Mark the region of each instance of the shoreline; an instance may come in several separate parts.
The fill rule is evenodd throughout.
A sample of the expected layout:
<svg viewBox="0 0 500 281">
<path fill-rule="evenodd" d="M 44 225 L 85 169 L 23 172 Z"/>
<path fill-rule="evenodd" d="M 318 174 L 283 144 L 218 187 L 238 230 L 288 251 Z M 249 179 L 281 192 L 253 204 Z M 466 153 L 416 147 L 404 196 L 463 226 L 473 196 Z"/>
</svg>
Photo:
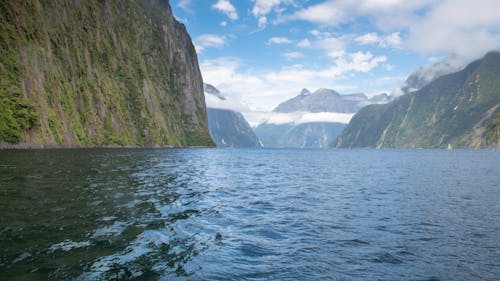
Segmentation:
<svg viewBox="0 0 500 281">
<path fill-rule="evenodd" d="M 214 146 L 184 146 L 158 145 L 136 146 L 130 146 L 108 145 L 95 145 L 91 146 L 79 145 L 69 145 L 65 146 L 57 145 L 28 145 L 24 144 L 20 145 L 12 145 L 0 144 L 0 151 L 13 150 L 55 150 L 90 149 L 151 149 L 171 149 L 194 148 L 217 148 Z"/>
<path fill-rule="evenodd" d="M 111 149 L 109 150 L 122 149 L 126 150 L 131 149 L 185 149 L 190 148 L 201 149 L 205 148 L 218 149 L 248 149 L 248 147 L 228 147 L 206 146 L 163 146 L 159 145 L 137 146 L 100 145 L 90 146 L 86 146 L 70 145 L 66 146 L 52 145 L 10 145 L 0 144 L 0 151 L 40 150 L 76 150 L 81 149 L 88 150 Z M 286 147 L 262 147 L 260 148 L 250 148 L 253 149 L 288 150 L 288 149 L 297 150 L 353 150 L 369 150 L 384 151 L 399 150 L 447 150 L 451 151 L 456 150 L 468 150 L 472 151 L 483 150 L 500 150 L 498 147 L 481 147 L 477 148 L 471 147 L 458 147 L 450 149 L 445 147 L 428 147 L 410 148 L 406 147 L 394 148 L 358 147 L 351 147 L 339 148 L 335 147 L 325 148 L 308 148 Z"/>
</svg>

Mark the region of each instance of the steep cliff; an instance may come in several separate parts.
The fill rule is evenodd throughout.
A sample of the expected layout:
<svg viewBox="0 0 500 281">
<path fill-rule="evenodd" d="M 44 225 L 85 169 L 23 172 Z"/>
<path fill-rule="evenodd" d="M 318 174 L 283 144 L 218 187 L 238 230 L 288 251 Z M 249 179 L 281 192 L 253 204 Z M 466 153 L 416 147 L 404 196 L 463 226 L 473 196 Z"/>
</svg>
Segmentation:
<svg viewBox="0 0 500 281">
<path fill-rule="evenodd" d="M 490 52 L 483 58 L 470 64 L 461 71 L 442 76 L 434 80 L 419 90 L 402 96 L 389 104 L 368 106 L 360 110 L 352 119 L 350 123 L 334 143 L 337 147 L 406 147 L 410 148 L 421 147 L 465 147 L 470 148 L 493 147 L 500 148 L 500 52 Z"/>
<path fill-rule="evenodd" d="M 185 27 L 174 19 L 168 0 L 126 0 L 122 1 L 102 0 L 75 1 L 69 0 L 48 1 L 38 0 L 14 1 L 0 0 L 0 146 L 94 146 L 109 145 L 132 146 L 202 146 L 214 145 L 208 133 L 203 86 L 196 53 Z"/>
</svg>

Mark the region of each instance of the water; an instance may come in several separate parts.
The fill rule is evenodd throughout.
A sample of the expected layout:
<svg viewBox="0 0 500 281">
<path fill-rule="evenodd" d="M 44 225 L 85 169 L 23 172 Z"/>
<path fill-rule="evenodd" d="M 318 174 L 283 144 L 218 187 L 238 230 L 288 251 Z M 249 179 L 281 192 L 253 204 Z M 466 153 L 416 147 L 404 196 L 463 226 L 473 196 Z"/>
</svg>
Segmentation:
<svg viewBox="0 0 500 281">
<path fill-rule="evenodd" d="M 0 280 L 229 280 L 498 280 L 500 273 L 500 151 L 433 150 L 282 150 L 166 149 L 162 150 L 64 150 L 42 151 L 0 151 Z"/>
</svg>

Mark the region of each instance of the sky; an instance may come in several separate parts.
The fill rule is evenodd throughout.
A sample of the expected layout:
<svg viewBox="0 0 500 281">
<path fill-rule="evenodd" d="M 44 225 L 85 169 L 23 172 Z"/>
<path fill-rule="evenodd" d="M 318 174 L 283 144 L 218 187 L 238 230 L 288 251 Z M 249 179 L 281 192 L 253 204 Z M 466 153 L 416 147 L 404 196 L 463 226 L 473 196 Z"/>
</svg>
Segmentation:
<svg viewBox="0 0 500 281">
<path fill-rule="evenodd" d="M 204 82 L 214 85 L 226 96 L 235 101 L 233 108 L 243 112 L 246 117 L 252 119 L 252 112 L 268 112 L 284 101 L 298 95 L 303 88 L 314 91 L 320 88 L 333 89 L 343 94 L 363 92 L 368 95 L 393 92 L 416 68 L 437 62 L 451 55 L 460 58 L 464 63 L 479 58 L 488 51 L 500 48 L 500 0 L 494 0 L 295 0 L 170 0 L 174 16 L 187 27 L 195 45 Z"/>
</svg>

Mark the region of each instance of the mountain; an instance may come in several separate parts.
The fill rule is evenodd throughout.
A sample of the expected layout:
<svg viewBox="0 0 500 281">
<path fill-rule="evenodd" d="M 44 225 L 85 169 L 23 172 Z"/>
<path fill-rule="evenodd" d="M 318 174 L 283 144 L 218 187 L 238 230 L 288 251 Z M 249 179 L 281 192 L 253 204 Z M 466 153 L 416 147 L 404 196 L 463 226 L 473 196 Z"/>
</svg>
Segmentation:
<svg viewBox="0 0 500 281">
<path fill-rule="evenodd" d="M 241 113 L 227 109 L 211 108 L 210 102 L 207 109 L 209 130 L 212 137 L 218 147 L 261 147 L 260 141 L 250 126 Z M 207 101 L 211 95 L 222 101 L 226 101 L 226 99 L 218 89 L 209 84 L 204 84 L 205 95 L 207 96 Z"/>
<path fill-rule="evenodd" d="M 433 64 L 421 67 L 420 67 L 410 74 L 403 85 L 398 89 L 396 91 L 395 95 L 397 96 L 419 90 L 420 89 L 435 79 L 444 75 L 452 73 L 458 71 L 466 65 L 463 62 L 464 59 L 459 57 L 455 55 L 450 55 L 444 59 Z"/>
<path fill-rule="evenodd" d="M 297 111 L 318 112 L 356 113 L 361 108 L 369 104 L 376 103 L 381 103 L 388 102 L 391 98 L 386 94 L 379 95 L 371 99 L 368 98 L 365 94 L 361 93 L 345 95 L 342 95 L 335 91 L 330 89 L 323 89 L 318 90 L 313 93 L 306 89 L 303 89 L 299 95 L 278 105 L 274 110 L 274 112 L 288 113 Z"/>
<path fill-rule="evenodd" d="M 49 1 L 27 0 L 25 1 L 0 1 L 0 146 L 7 147 L 88 146 L 213 146 L 208 130 L 202 80 L 194 47 L 184 26 L 175 20 L 167 0 L 91 1 Z"/>
<path fill-rule="evenodd" d="M 410 148 L 419 147 L 461 147 L 470 148 L 493 147 L 500 148 L 500 52 L 490 52 L 481 59 L 471 63 L 460 71 L 442 76 L 434 80 L 419 90 L 402 96 L 390 103 L 382 105 L 370 105 L 360 110 L 352 119 L 350 123 L 336 141 L 334 145 L 338 147 L 406 147 Z"/>
<path fill-rule="evenodd" d="M 329 146 L 343 130 L 347 124 L 327 122 L 311 122 L 296 125 L 292 123 L 278 125 L 265 123 L 261 124 L 254 129 L 256 133 L 262 141 L 264 147 L 284 147 L 307 148 L 325 148 Z"/>
<path fill-rule="evenodd" d="M 259 140 L 241 113 L 230 110 L 211 108 L 207 108 L 208 116 L 209 131 L 213 139 L 218 147 L 261 147 Z"/>
<path fill-rule="evenodd" d="M 342 95 L 333 90 L 323 88 L 311 93 L 308 89 L 303 89 L 299 95 L 280 104 L 276 108 L 274 112 L 278 114 L 294 116 L 296 120 L 292 122 L 283 124 L 273 124 L 269 122 L 264 122 L 255 128 L 255 132 L 262 142 L 264 147 L 285 147 L 308 148 L 321 148 L 328 147 L 342 131 L 346 124 L 338 122 L 346 122 L 334 114 L 339 113 L 348 116 L 369 104 L 378 103 L 386 103 L 391 100 L 391 97 L 385 93 L 368 98 L 365 94 L 361 93 Z M 316 120 L 313 122 L 304 122 L 303 119 L 310 120 Z M 307 114 L 308 118 L 304 118 Z"/>
<path fill-rule="evenodd" d="M 369 99 L 368 100 L 369 103 L 372 104 L 377 104 L 386 103 L 390 101 L 392 97 L 385 93 L 381 93 L 383 94 L 376 95 Z"/>
</svg>

